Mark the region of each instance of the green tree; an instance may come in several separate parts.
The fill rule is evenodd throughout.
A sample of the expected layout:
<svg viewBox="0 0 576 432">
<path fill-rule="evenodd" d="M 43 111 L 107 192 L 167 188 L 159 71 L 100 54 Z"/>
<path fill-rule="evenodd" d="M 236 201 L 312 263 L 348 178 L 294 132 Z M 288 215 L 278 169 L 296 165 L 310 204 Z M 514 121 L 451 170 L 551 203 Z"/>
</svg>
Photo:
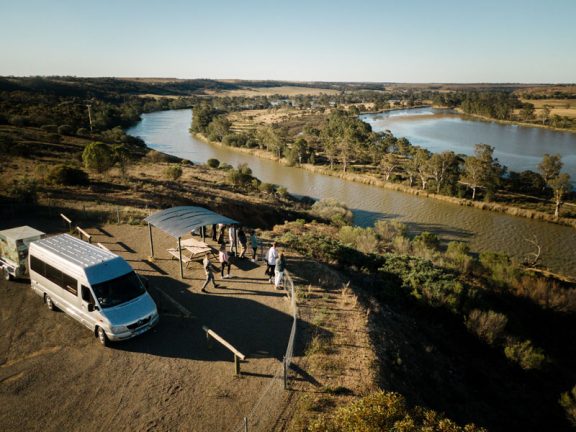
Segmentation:
<svg viewBox="0 0 576 432">
<path fill-rule="evenodd" d="M 440 193 L 441 188 L 447 183 L 455 183 L 458 174 L 457 159 L 453 151 L 443 151 L 445 152 L 433 154 L 428 162 L 429 170 L 431 177 L 434 179 L 436 187 L 436 194 Z"/>
<path fill-rule="evenodd" d="M 470 156 L 465 159 L 464 168 L 464 172 L 461 179 L 462 183 L 466 184 L 473 190 L 472 199 L 475 199 L 477 189 L 481 187 L 485 189 L 489 192 L 493 192 L 499 184 L 504 168 L 499 164 L 498 160 L 493 158 L 494 147 L 484 144 L 475 144 L 475 156 Z"/>
<path fill-rule="evenodd" d="M 558 177 L 563 166 L 563 163 L 559 154 L 551 155 L 546 153 L 538 166 L 540 173 L 546 182 L 554 178 Z"/>
<path fill-rule="evenodd" d="M 548 183 L 549 187 L 552 189 L 553 193 L 555 208 L 554 216 L 557 218 L 559 217 L 560 209 L 563 203 L 564 195 L 572 190 L 572 186 L 570 182 L 570 176 L 565 173 L 561 173 L 556 177 L 549 180 Z"/>
<path fill-rule="evenodd" d="M 386 181 L 390 181 L 389 180 L 393 173 L 397 170 L 400 165 L 399 161 L 397 156 L 392 153 L 386 153 L 382 158 L 380 162 L 380 167 L 381 171 L 384 176 Z"/>
<path fill-rule="evenodd" d="M 114 163 L 113 153 L 109 145 L 99 142 L 92 142 L 86 146 L 82 154 L 82 158 L 84 165 L 87 169 L 102 173 L 110 169 Z"/>
<path fill-rule="evenodd" d="M 422 148 L 417 148 L 413 158 L 413 162 L 417 172 L 423 190 L 426 190 L 429 179 L 431 177 L 429 161 L 431 156 L 431 152 L 426 149 Z"/>
</svg>

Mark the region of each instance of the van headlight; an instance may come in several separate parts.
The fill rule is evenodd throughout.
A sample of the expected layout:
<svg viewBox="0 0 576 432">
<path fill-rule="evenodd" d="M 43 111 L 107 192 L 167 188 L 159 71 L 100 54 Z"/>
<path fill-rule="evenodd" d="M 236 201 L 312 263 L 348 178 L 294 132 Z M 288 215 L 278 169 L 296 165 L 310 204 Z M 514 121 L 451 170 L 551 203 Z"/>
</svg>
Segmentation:
<svg viewBox="0 0 576 432">
<path fill-rule="evenodd" d="M 124 326 L 111 326 L 110 328 L 113 334 L 114 333 L 120 333 L 126 331 L 126 327 Z"/>
</svg>

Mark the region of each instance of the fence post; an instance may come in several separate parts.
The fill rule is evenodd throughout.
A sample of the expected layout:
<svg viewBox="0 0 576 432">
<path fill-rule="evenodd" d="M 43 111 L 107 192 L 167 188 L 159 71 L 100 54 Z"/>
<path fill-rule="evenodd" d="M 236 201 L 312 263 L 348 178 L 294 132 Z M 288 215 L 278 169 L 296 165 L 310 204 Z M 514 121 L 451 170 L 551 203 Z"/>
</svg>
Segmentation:
<svg viewBox="0 0 576 432">
<path fill-rule="evenodd" d="M 117 223 L 119 226 L 120 222 L 120 218 L 119 209 L 117 206 L 116 209 Z"/>
<path fill-rule="evenodd" d="M 248 432 L 248 421 L 247 417 L 244 417 L 244 432 Z"/>
<path fill-rule="evenodd" d="M 234 355 L 235 373 L 236 376 L 238 376 L 241 374 L 240 371 L 240 364 L 238 356 L 235 353 Z"/>
<path fill-rule="evenodd" d="M 283 362 L 283 373 L 284 385 L 284 389 L 287 390 L 288 388 L 288 381 L 287 360 L 285 356 L 284 355 Z"/>
</svg>

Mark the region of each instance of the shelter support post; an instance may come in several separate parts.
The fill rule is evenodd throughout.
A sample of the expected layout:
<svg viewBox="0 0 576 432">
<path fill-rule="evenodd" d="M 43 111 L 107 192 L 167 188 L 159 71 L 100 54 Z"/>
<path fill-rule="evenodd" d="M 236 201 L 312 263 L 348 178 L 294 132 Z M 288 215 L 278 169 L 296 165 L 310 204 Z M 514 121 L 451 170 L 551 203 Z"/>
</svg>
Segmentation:
<svg viewBox="0 0 576 432">
<path fill-rule="evenodd" d="M 154 249 L 153 242 L 152 229 L 152 225 L 149 223 L 148 222 L 149 234 L 150 248 L 151 254 L 151 258 L 154 258 Z"/>
<path fill-rule="evenodd" d="M 180 278 L 183 279 L 184 279 L 183 269 L 182 256 L 181 237 L 178 237 L 178 250 L 179 256 L 180 274 Z"/>
</svg>

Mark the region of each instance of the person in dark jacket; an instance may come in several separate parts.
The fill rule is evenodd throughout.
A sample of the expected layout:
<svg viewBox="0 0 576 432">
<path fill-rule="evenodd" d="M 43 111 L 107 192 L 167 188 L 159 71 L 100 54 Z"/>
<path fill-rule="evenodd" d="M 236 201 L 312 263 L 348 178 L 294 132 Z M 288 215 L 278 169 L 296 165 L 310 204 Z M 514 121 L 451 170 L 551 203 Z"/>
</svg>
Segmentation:
<svg viewBox="0 0 576 432">
<path fill-rule="evenodd" d="M 281 285 L 283 282 L 284 273 L 286 266 L 286 260 L 283 252 L 280 252 L 277 261 L 276 259 L 275 274 L 275 278 L 274 282 L 275 288 L 279 290 L 282 289 Z"/>
</svg>

